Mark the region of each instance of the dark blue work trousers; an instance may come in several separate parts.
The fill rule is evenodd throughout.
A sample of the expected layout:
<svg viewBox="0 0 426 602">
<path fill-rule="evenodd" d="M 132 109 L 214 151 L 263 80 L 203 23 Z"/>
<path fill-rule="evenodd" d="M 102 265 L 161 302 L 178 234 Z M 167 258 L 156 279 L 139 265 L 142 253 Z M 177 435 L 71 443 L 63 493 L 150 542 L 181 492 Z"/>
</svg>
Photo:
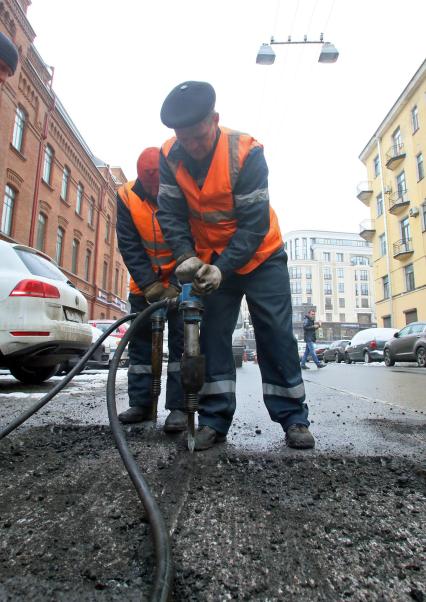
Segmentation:
<svg viewBox="0 0 426 602">
<path fill-rule="evenodd" d="M 291 298 L 286 253 L 281 249 L 249 274 L 241 275 L 235 273 L 225 279 L 218 290 L 204 298 L 204 310 L 201 328 L 201 349 L 206 357 L 206 381 L 200 393 L 199 408 L 199 424 L 208 426 L 223 434 L 227 433 L 231 425 L 236 405 L 235 387 L 236 383 L 236 371 L 232 351 L 232 336 L 237 320 L 242 298 L 245 293 L 254 329 L 259 367 L 261 372 L 264 402 L 273 421 L 281 424 L 284 430 L 293 424 L 309 425 L 304 386 L 301 374 L 297 343 L 293 334 Z"/>
<path fill-rule="evenodd" d="M 151 337 L 152 332 L 151 321 L 149 318 L 145 323 L 141 325 L 132 337 L 129 343 L 128 393 L 130 406 L 141 406 L 152 407 L 151 393 L 152 368 L 151 363 L 152 348 Z M 169 353 L 167 373 L 166 396 L 166 409 L 184 409 L 184 399 L 180 374 L 180 362 L 183 351 L 183 323 L 181 315 L 177 310 L 169 310 L 167 318 L 168 324 L 168 347 Z M 132 313 L 144 310 L 148 305 L 144 296 L 129 294 L 129 300 Z"/>
</svg>

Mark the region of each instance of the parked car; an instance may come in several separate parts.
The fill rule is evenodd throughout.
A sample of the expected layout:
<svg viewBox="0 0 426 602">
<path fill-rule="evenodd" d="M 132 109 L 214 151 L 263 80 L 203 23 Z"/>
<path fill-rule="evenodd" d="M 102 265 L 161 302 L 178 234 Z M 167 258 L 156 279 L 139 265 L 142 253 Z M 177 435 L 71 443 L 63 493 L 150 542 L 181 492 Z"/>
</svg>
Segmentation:
<svg viewBox="0 0 426 602">
<path fill-rule="evenodd" d="M 367 363 L 375 361 L 383 361 L 383 350 L 386 342 L 392 338 L 397 329 L 391 328 L 370 328 L 358 332 L 351 340 L 345 350 L 344 355 L 344 359 L 347 364 L 359 361 Z"/>
<path fill-rule="evenodd" d="M 109 367 L 111 352 L 111 342 L 116 350 L 116 340 L 111 337 L 107 337 L 102 344 L 98 347 L 93 355 L 86 363 L 82 369 L 100 369 Z M 62 363 L 59 368 L 57 374 L 68 374 L 75 366 L 78 362 L 80 358 L 74 357 Z M 92 332 L 92 346 L 94 346 L 96 342 L 103 334 L 103 333 L 100 329 L 90 325 Z"/>
<path fill-rule="evenodd" d="M 92 342 L 92 334 L 90 326 L 86 323 L 87 301 L 47 255 L 33 248 L 0 240 L 0 255 L 1 259 L 0 276 L 0 366 L 7 368 L 15 378 L 26 384 L 38 384 L 48 379 L 56 373 L 60 364 L 72 357 L 83 355 Z"/>
<path fill-rule="evenodd" d="M 351 340 L 339 340 L 333 342 L 324 352 L 323 356 L 323 360 L 325 363 L 333 361 L 339 363 L 344 360 L 344 355 L 345 349 Z"/>
<path fill-rule="evenodd" d="M 394 334 L 392 339 L 386 342 L 384 349 L 384 361 L 387 366 L 393 366 L 396 361 L 401 362 L 408 362 L 417 361 L 419 367 L 426 367 L 426 322 L 412 322 Z"/>
<path fill-rule="evenodd" d="M 111 334 L 108 338 L 110 339 L 110 361 L 111 361 L 121 339 L 124 335 L 129 327 L 129 323 L 123 323 L 116 328 Z M 116 320 L 108 319 L 101 319 L 97 320 L 89 320 L 89 324 L 98 328 L 104 333 L 114 322 Z M 127 345 L 121 357 L 120 364 L 123 367 L 128 366 L 129 361 L 128 352 L 128 347 Z"/>
<path fill-rule="evenodd" d="M 324 357 L 324 352 L 329 348 L 330 344 L 331 343 L 319 342 L 314 344 L 315 346 L 315 351 L 317 356 L 320 361 L 322 361 Z M 311 359 L 309 355 L 309 360 Z"/>
</svg>

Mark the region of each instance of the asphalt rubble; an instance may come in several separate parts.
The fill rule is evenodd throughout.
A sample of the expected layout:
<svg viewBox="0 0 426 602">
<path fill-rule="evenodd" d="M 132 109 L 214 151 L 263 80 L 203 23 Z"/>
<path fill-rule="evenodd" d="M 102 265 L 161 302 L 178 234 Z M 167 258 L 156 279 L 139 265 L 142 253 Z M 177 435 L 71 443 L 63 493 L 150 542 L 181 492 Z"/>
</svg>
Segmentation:
<svg viewBox="0 0 426 602">
<path fill-rule="evenodd" d="M 291 452 L 283 446 L 267 452 L 247 452 L 224 443 L 207 452 L 191 455 L 186 450 L 184 436 L 166 437 L 161 431 L 137 426 L 126 429 L 127 440 L 158 502 L 171 532 L 175 573 L 173 601 L 259 600 L 264 601 L 426 601 L 426 465 L 410 457 L 358 456 L 312 452 Z M 20 429 L 0 443 L 0 601 L 85 601 L 148 600 L 154 571 L 152 543 L 147 519 L 118 454 L 108 426 L 40 426 Z"/>
</svg>

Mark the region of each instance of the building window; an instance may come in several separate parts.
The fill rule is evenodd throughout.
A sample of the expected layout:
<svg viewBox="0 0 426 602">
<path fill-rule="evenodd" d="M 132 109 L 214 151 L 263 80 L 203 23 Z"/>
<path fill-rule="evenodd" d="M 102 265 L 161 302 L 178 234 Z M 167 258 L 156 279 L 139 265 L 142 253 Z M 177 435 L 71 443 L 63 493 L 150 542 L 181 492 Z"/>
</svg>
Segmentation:
<svg viewBox="0 0 426 602">
<path fill-rule="evenodd" d="M 361 289 L 361 295 L 368 295 L 369 293 L 369 289 L 368 284 L 364 283 L 361 283 L 360 287 Z"/>
<path fill-rule="evenodd" d="M 331 253 L 329 252 L 323 252 L 323 261 L 326 262 L 330 262 L 331 260 Z"/>
<path fill-rule="evenodd" d="M 414 309 L 403 312 L 405 313 L 405 317 L 406 323 L 407 325 L 417 321 L 418 320 L 417 309 Z"/>
<path fill-rule="evenodd" d="M 418 106 L 414 106 L 411 110 L 411 117 L 412 129 L 413 135 L 419 128 L 418 108 Z"/>
<path fill-rule="evenodd" d="M 311 279 L 312 277 L 312 273 L 311 268 L 306 268 L 306 279 Z M 425 207 L 426 205 L 426 200 L 425 202 Z"/>
<path fill-rule="evenodd" d="M 75 208 L 76 213 L 80 215 L 81 214 L 84 191 L 83 185 L 80 182 L 77 187 L 76 206 L 76 210 Z"/>
<path fill-rule="evenodd" d="M 331 280 L 332 278 L 331 268 L 327 267 L 325 267 L 323 272 L 323 276 L 324 280 Z"/>
<path fill-rule="evenodd" d="M 361 307 L 364 308 L 368 308 L 370 306 L 368 298 L 362 298 L 361 301 Z"/>
<path fill-rule="evenodd" d="M 71 271 L 75 274 L 79 273 L 78 272 L 78 262 L 79 248 L 80 244 L 78 240 L 77 239 L 73 239 L 72 244 L 72 262 Z"/>
<path fill-rule="evenodd" d="M 23 144 L 23 135 L 25 126 L 26 116 L 25 111 L 21 107 L 17 107 L 15 116 L 15 120 L 12 141 L 12 145 L 17 151 L 21 152 Z"/>
<path fill-rule="evenodd" d="M 424 177 L 424 164 L 423 155 L 424 154 L 420 153 L 416 156 L 417 170 L 417 177 L 418 181 L 422 180 Z"/>
<path fill-rule="evenodd" d="M 344 269 L 342 268 L 337 268 L 337 277 L 340 278 L 344 278 Z"/>
<path fill-rule="evenodd" d="M 332 322 L 332 314 L 330 313 L 326 313 L 326 322 Z"/>
<path fill-rule="evenodd" d="M 389 328 L 392 326 L 391 321 L 391 317 L 389 314 L 388 316 L 384 316 L 382 317 L 383 325 L 384 328 Z"/>
<path fill-rule="evenodd" d="M 338 292 L 340 293 L 344 293 L 344 282 L 339 282 L 338 285 Z"/>
<path fill-rule="evenodd" d="M 387 275 L 382 278 L 383 292 L 383 298 L 385 299 L 389 299 L 390 295 L 389 276 Z"/>
<path fill-rule="evenodd" d="M 309 282 L 306 282 L 306 294 L 312 294 L 312 285 L 311 281 L 307 281 Z"/>
<path fill-rule="evenodd" d="M 341 322 L 345 322 L 345 313 L 339 313 L 339 321 Z"/>
<path fill-rule="evenodd" d="M 43 174 L 42 178 L 46 183 L 50 185 L 53 160 L 54 152 L 51 146 L 47 145 L 45 149 L 44 159 Z"/>
<path fill-rule="evenodd" d="M 366 270 L 361 270 L 360 273 L 360 280 L 364 281 L 368 281 L 368 271 Z"/>
<path fill-rule="evenodd" d="M 301 268 L 299 267 L 293 266 L 289 268 L 289 275 L 290 279 L 301 279 Z"/>
<path fill-rule="evenodd" d="M 385 256 L 387 252 L 386 237 L 385 233 L 384 233 L 379 236 L 379 240 L 380 256 Z"/>
<path fill-rule="evenodd" d="M 345 308 L 345 298 L 339 298 L 339 308 Z"/>
<path fill-rule="evenodd" d="M 336 261 L 339 262 L 344 262 L 344 254 L 342 253 L 336 253 Z"/>
<path fill-rule="evenodd" d="M 406 191 L 406 182 L 405 173 L 403 170 L 396 178 L 397 189 L 399 197 L 402 197 Z"/>
<path fill-rule="evenodd" d="M 65 201 L 67 201 L 68 191 L 69 182 L 70 176 L 70 171 L 68 167 L 64 166 L 62 177 L 61 190 L 61 198 Z"/>
<path fill-rule="evenodd" d="M 102 287 L 105 291 L 107 288 L 108 268 L 108 262 L 104 260 L 103 264 L 102 283 Z"/>
<path fill-rule="evenodd" d="M 381 216 L 383 213 L 383 197 L 381 192 L 376 198 L 376 205 L 377 213 L 377 217 Z"/>
<path fill-rule="evenodd" d="M 400 221 L 401 239 L 406 242 L 409 241 L 411 237 L 410 232 L 410 228 L 409 217 L 407 217 Z"/>
<path fill-rule="evenodd" d="M 325 282 L 324 285 L 324 294 L 332 294 L 332 286 L 330 282 Z"/>
<path fill-rule="evenodd" d="M 95 225 L 94 224 L 94 210 L 95 202 L 93 198 L 94 197 L 91 197 L 88 203 L 88 224 L 91 226 Z"/>
<path fill-rule="evenodd" d="M 105 242 L 109 243 L 110 241 L 110 237 L 111 223 L 110 216 L 108 215 L 106 220 L 105 233 Z"/>
<path fill-rule="evenodd" d="M 41 251 L 44 251 L 46 232 L 47 218 L 44 213 L 40 212 L 38 216 L 37 228 L 36 243 L 36 248 Z"/>
<path fill-rule="evenodd" d="M 402 145 L 403 147 L 401 132 L 400 127 L 399 127 L 393 132 L 392 137 L 394 149 L 395 154 L 398 154 L 402 149 Z"/>
<path fill-rule="evenodd" d="M 14 189 L 8 185 L 6 185 L 5 190 L 4 202 L 3 206 L 1 226 L 1 231 L 6 235 L 10 236 L 12 232 L 13 215 L 16 193 Z"/>
<path fill-rule="evenodd" d="M 291 293 L 301 294 L 302 293 L 302 289 L 301 282 L 299 281 L 291 281 L 290 284 Z"/>
<path fill-rule="evenodd" d="M 325 308 L 327 309 L 331 309 L 333 308 L 332 301 L 331 297 L 325 297 Z"/>
<path fill-rule="evenodd" d="M 114 292 L 117 296 L 118 293 L 119 279 L 119 268 L 116 268 L 115 271 L 114 288 Z"/>
<path fill-rule="evenodd" d="M 89 281 L 90 279 L 91 258 L 91 254 L 92 254 L 90 249 L 87 249 L 86 251 L 84 269 L 84 276 L 86 281 Z"/>
<path fill-rule="evenodd" d="M 376 177 L 380 175 L 380 160 L 378 154 L 374 159 L 374 163 L 373 161 L 374 167 L 374 176 Z"/>
<path fill-rule="evenodd" d="M 57 233 L 56 246 L 56 261 L 58 265 L 62 265 L 63 255 L 63 248 L 65 235 L 65 231 L 62 227 L 58 227 Z"/>
<path fill-rule="evenodd" d="M 424 230 L 426 230 L 426 200 L 425 200 L 422 205 L 421 210 L 422 208 L 423 229 Z"/>
<path fill-rule="evenodd" d="M 404 267 L 405 277 L 406 291 L 413 291 L 415 288 L 415 282 L 413 264 L 410 264 Z"/>
<path fill-rule="evenodd" d="M 352 256 L 351 259 L 351 264 L 354 265 L 369 265 L 369 258 L 365 256 Z"/>
</svg>

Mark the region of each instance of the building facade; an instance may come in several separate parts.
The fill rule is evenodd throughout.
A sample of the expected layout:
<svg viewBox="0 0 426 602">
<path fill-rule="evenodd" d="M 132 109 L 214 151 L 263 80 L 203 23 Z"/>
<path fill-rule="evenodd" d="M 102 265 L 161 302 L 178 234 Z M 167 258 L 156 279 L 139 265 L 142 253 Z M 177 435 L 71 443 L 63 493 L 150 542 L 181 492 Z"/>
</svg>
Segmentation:
<svg viewBox="0 0 426 602">
<path fill-rule="evenodd" d="M 368 180 L 358 185 L 358 198 L 369 207 L 371 218 L 360 224 L 360 234 L 366 241 L 372 241 L 377 318 L 379 326 L 400 328 L 413 321 L 426 319 L 426 186 L 425 171 L 426 149 L 426 61 L 424 61 L 384 119 L 361 153 L 360 158 L 366 167 Z"/>
<path fill-rule="evenodd" d="M 27 10 L 31 0 L 0 0 L 0 31 L 10 37 L 18 48 L 20 58 L 17 71 L 0 89 L 0 235 L 2 239 L 35 247 L 53 258 L 73 283 L 81 290 L 88 300 L 89 318 L 118 318 L 126 313 L 127 283 L 127 271 L 118 250 L 115 231 L 116 215 L 116 189 L 127 179 L 120 168 L 111 168 L 93 155 L 52 88 L 52 69 L 46 65 L 34 47 L 35 34 L 27 18 Z"/>
<path fill-rule="evenodd" d="M 371 244 L 354 233 L 307 230 L 299 230 L 284 233 L 285 246 L 288 256 L 288 265 L 293 308 L 293 328 L 297 339 L 303 339 L 303 318 L 309 309 L 316 309 L 317 317 L 322 323 L 318 338 L 329 341 L 350 338 L 361 329 L 375 326 L 373 282 L 371 262 L 372 254 Z"/>
</svg>

